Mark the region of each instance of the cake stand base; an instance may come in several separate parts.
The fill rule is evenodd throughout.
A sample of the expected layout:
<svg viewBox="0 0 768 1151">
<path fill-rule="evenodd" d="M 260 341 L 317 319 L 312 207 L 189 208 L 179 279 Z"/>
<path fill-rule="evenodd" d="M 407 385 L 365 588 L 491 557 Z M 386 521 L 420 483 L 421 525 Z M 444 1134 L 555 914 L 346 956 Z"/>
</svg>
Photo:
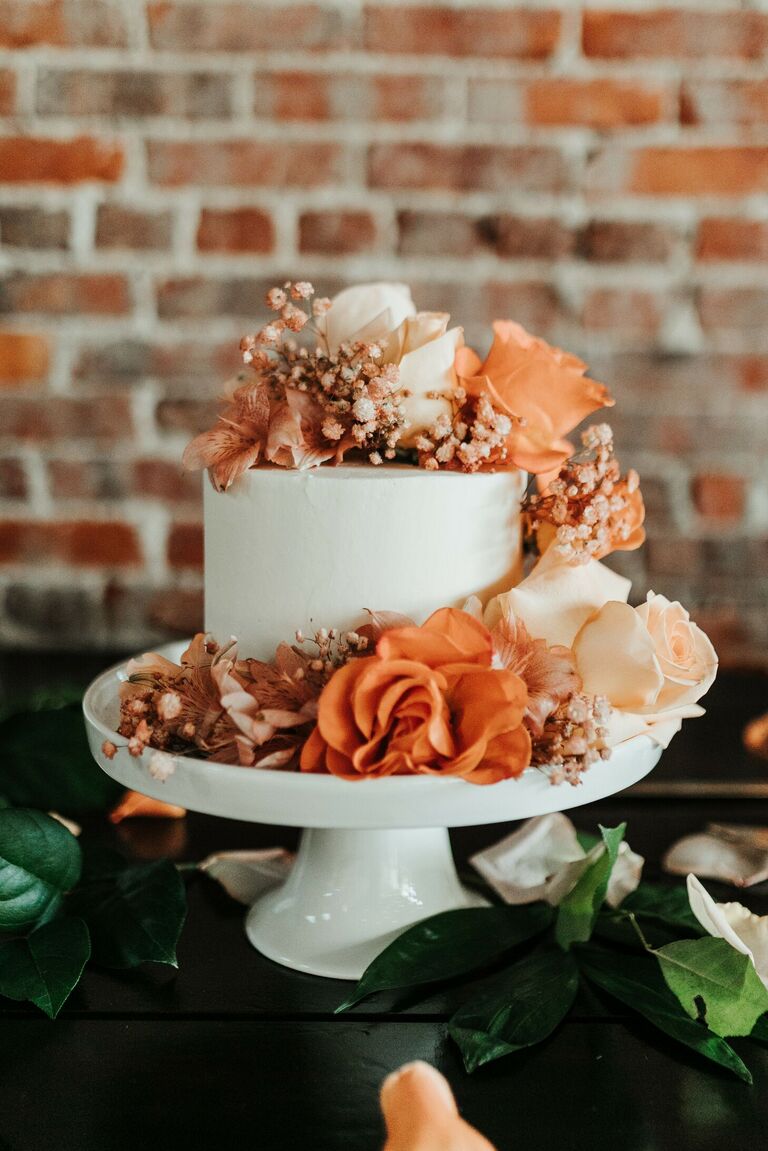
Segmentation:
<svg viewBox="0 0 768 1151">
<path fill-rule="evenodd" d="M 484 899 L 462 886 L 456 873 L 447 830 L 433 828 L 400 830 L 307 829 L 303 832 L 298 856 L 287 882 L 259 899 L 247 915 L 246 928 L 249 939 L 262 954 L 283 965 L 312 974 L 357 981 L 370 963 L 400 932 L 420 920 L 446 910 L 486 905 Z"/>
</svg>

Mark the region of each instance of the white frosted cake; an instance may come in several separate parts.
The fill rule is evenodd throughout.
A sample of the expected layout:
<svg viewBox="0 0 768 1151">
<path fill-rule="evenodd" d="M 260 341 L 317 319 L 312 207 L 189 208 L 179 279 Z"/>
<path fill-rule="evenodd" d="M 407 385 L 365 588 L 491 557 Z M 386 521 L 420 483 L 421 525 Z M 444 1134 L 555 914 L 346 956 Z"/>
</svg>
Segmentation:
<svg viewBox="0 0 768 1151">
<path fill-rule="evenodd" d="M 528 333 L 515 321 L 495 321 L 491 351 L 481 360 L 443 313 L 417 312 L 406 285 L 383 283 L 350 287 L 332 300 L 315 299 L 312 285 L 299 281 L 272 288 L 265 298 L 273 318 L 241 344 L 246 371 L 227 387 L 218 422 L 186 447 L 184 465 L 205 470 L 205 626 L 176 665 L 151 654 L 133 663 L 123 694 L 120 731 L 136 756 L 149 744 L 161 753 L 190 754 L 248 767 L 323 773 L 350 780 L 408 774 L 454 775 L 476 784 L 495 783 L 536 767 L 556 782 L 578 783 L 581 773 L 616 744 L 642 733 L 664 746 L 686 717 L 702 713 L 697 701 L 713 680 L 717 662 L 712 645 L 680 605 L 653 593 L 637 608 L 628 603 L 630 583 L 600 562 L 613 551 L 637 548 L 644 542 L 644 509 L 636 472 L 621 473 L 608 424 L 596 424 L 583 431 L 578 451 L 567 437 L 588 415 L 614 403 L 606 387 L 587 376 L 584 362 Z M 537 559 L 523 577 L 523 542 Z"/>
<path fill-rule="evenodd" d="M 422 624 L 439 606 L 461 607 L 470 596 L 478 596 L 483 604 L 518 581 L 522 570 L 520 504 L 526 477 L 518 470 L 470 475 L 459 472 L 428 471 L 408 465 L 347 464 L 298 471 L 266 466 L 245 471 L 226 492 L 219 492 L 205 479 L 205 630 L 220 638 L 237 636 L 241 653 L 267 660 L 298 629 L 311 636 L 321 627 L 352 630 L 365 622 L 365 610 L 395 610 Z"/>
</svg>

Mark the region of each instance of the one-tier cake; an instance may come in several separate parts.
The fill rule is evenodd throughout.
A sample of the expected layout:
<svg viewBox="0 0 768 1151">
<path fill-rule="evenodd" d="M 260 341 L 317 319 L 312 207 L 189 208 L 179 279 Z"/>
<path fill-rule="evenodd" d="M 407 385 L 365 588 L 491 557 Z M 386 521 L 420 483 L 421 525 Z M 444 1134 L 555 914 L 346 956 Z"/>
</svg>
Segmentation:
<svg viewBox="0 0 768 1151">
<path fill-rule="evenodd" d="M 607 424 L 588 426 L 578 449 L 565 437 L 590 414 L 613 403 L 607 388 L 588 377 L 583 361 L 536 338 L 512 321 L 496 321 L 491 349 L 482 361 L 445 314 L 417 312 L 406 285 L 381 283 L 350 287 L 331 300 L 316 298 L 311 284 L 295 281 L 267 292 L 272 319 L 241 343 L 246 370 L 226 387 L 221 417 L 186 448 L 185 466 L 205 469 L 205 633 L 196 637 L 178 666 L 154 654 L 132 661 L 122 695 L 120 732 L 135 756 L 152 747 L 159 757 L 189 754 L 252 768 L 334 774 L 346 779 L 407 774 L 455 775 L 474 783 L 493 783 L 532 768 L 547 772 L 553 782 L 578 782 L 582 772 L 618 744 L 642 732 L 665 746 L 714 679 L 717 659 L 711 644 L 681 605 L 653 593 L 638 607 L 629 606 L 630 583 L 600 562 L 612 552 L 642 545 L 644 510 L 636 473 L 621 474 Z M 534 557 L 524 577 L 523 548 Z"/>
</svg>

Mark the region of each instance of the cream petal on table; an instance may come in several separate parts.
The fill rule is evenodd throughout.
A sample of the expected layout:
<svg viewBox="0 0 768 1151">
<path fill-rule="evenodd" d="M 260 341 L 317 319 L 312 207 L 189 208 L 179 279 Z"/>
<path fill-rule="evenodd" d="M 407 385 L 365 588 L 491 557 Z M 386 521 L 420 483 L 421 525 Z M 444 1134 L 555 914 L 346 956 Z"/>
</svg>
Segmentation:
<svg viewBox="0 0 768 1151">
<path fill-rule="evenodd" d="M 712 936 L 723 939 L 738 951 L 751 959 L 760 980 L 768 989 L 768 916 L 758 916 L 738 902 L 717 903 L 706 890 L 694 874 L 689 874 L 687 881 L 688 894 L 691 909 L 702 927 Z"/>
<path fill-rule="evenodd" d="M 744 826 L 709 824 L 704 832 L 683 837 L 671 846 L 663 858 L 662 865 L 665 871 L 678 875 L 693 873 L 698 876 L 719 880 L 741 887 L 752 886 L 768 879 L 768 828 Z"/>
<path fill-rule="evenodd" d="M 198 869 L 220 883 L 232 898 L 247 906 L 251 906 L 259 896 L 286 879 L 294 861 L 294 854 L 282 848 L 276 847 L 267 849 L 220 852 L 210 855 L 198 865 Z"/>
<path fill-rule="evenodd" d="M 513 614 L 524 622 L 530 634 L 547 642 L 550 646 L 560 644 L 570 648 L 577 633 L 590 616 L 610 600 L 626 602 L 631 586 L 629 580 L 615 573 L 597 560 L 576 566 L 569 564 L 550 546 L 527 577 L 515 587 L 497 596 L 487 606 L 484 622 L 491 629 L 503 615 Z"/>
<path fill-rule="evenodd" d="M 325 339 L 330 350 L 335 350 L 340 343 L 360 337 L 365 329 L 365 338 L 371 340 L 384 338 L 388 333 L 400 327 L 404 320 L 417 314 L 408 285 L 395 282 L 376 282 L 368 284 L 355 285 L 345 289 L 333 297 L 330 309 L 315 321 L 317 329 Z"/>
</svg>

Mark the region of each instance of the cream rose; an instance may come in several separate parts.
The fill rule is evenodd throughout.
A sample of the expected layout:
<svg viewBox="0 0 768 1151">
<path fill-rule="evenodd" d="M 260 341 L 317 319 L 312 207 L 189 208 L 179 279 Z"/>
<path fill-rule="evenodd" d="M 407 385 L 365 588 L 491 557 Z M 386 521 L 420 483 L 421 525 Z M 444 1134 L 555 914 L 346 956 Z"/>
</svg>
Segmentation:
<svg viewBox="0 0 768 1151">
<path fill-rule="evenodd" d="M 457 384 L 454 363 L 458 348 L 463 345 L 463 330 L 459 327 L 448 329 L 449 315 L 445 313 L 416 312 L 408 286 L 396 283 L 375 283 L 347 288 L 335 297 L 328 312 L 318 320 L 318 328 L 331 351 L 343 341 L 364 340 L 378 343 L 382 349 L 382 364 L 396 364 L 399 369 L 400 389 L 408 394 L 403 403 L 408 426 L 399 443 L 406 448 L 415 446 L 418 437 L 428 432 L 440 415 L 453 413 L 450 397 Z"/>
<path fill-rule="evenodd" d="M 581 626 L 572 644 L 578 670 L 586 692 L 606 696 L 614 709 L 609 726 L 608 744 L 615 744 L 644 731 L 665 747 L 684 719 L 703 714 L 696 701 L 708 690 L 716 675 L 717 657 L 709 639 L 692 621 L 680 604 L 649 593 L 648 601 L 636 609 L 623 602 L 608 601 Z"/>
</svg>

